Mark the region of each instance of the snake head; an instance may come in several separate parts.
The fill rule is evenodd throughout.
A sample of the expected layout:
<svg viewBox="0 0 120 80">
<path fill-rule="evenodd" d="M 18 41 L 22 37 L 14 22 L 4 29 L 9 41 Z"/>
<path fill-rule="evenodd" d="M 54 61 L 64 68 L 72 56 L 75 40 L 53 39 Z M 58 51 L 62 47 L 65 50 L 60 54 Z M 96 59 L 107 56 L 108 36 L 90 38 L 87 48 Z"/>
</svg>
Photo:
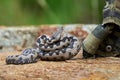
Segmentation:
<svg viewBox="0 0 120 80">
<path fill-rule="evenodd" d="M 61 35 L 63 31 L 63 25 L 61 28 L 60 26 L 54 34 L 53 34 L 51 38 L 54 39 L 60 39 L 61 37 Z"/>
</svg>

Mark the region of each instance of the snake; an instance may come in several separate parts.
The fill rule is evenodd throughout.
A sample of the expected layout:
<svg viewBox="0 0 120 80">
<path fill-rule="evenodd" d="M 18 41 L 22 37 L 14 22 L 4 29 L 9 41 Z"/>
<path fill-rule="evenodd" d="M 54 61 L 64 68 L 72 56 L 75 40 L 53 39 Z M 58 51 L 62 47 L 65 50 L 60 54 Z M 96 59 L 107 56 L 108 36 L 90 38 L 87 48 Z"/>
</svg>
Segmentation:
<svg viewBox="0 0 120 80">
<path fill-rule="evenodd" d="M 9 64 L 25 64 L 34 63 L 38 61 L 38 60 L 53 61 L 63 61 L 68 60 L 72 58 L 78 54 L 80 50 L 81 46 L 79 39 L 75 36 L 69 33 L 65 32 L 64 28 L 63 27 L 59 27 L 55 33 L 54 34 L 53 33 L 51 37 L 44 34 L 39 36 L 36 40 L 36 47 L 34 48 L 28 48 L 22 51 L 22 53 L 18 55 L 10 55 L 6 57 L 6 63 Z"/>
</svg>

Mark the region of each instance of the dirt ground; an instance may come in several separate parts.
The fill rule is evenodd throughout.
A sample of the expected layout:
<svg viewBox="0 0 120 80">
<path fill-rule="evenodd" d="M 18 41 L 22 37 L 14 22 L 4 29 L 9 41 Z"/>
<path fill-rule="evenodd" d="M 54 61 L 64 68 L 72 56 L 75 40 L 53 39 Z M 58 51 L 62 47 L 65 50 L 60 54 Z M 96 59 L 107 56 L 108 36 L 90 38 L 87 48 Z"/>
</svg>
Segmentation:
<svg viewBox="0 0 120 80">
<path fill-rule="evenodd" d="M 71 60 L 57 62 L 53 61 L 39 61 L 36 63 L 20 65 L 6 65 L 5 58 L 6 60 L 6 56 L 14 54 L 20 54 L 20 52 L 8 52 L 4 53 L 0 53 L 0 80 L 120 80 L 120 58 L 115 58 L 111 57 L 107 58 L 87 59 L 82 59 L 81 51 L 76 57 Z"/>
<path fill-rule="evenodd" d="M 16 51 L 12 52 L 6 52 L 8 51 L 2 52 L 0 54 L 0 80 L 120 80 L 120 58 L 110 57 L 103 58 L 91 59 L 82 59 L 82 49 L 76 57 L 70 60 L 64 61 L 60 61 L 56 62 L 54 61 L 39 61 L 36 63 L 20 65 L 12 65 L 14 64 L 8 65 L 6 64 L 5 60 L 8 55 L 19 54 L 20 54 L 19 48 L 16 48 Z M 81 36 L 83 40 L 87 35 L 87 33 L 83 31 L 83 32 L 78 29 L 76 29 L 77 31 L 70 32 L 73 34 L 80 37 L 81 40 Z M 48 28 L 44 28 L 43 30 L 42 28 L 39 34 L 42 34 L 48 30 Z M 56 30 L 55 28 L 53 31 Z M 53 32 L 50 30 L 49 30 L 49 31 Z M 51 33 L 46 33 L 49 34 Z"/>
</svg>

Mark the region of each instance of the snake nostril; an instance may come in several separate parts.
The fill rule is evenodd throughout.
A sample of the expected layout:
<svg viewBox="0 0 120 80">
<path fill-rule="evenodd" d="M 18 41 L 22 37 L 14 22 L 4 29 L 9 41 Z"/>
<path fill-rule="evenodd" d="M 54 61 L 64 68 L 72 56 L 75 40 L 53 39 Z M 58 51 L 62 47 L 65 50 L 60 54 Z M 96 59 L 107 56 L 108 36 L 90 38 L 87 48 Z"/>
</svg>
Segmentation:
<svg viewBox="0 0 120 80">
<path fill-rule="evenodd" d="M 111 52 L 112 50 L 112 46 L 111 45 L 107 45 L 106 48 L 106 49 L 107 52 Z"/>
</svg>

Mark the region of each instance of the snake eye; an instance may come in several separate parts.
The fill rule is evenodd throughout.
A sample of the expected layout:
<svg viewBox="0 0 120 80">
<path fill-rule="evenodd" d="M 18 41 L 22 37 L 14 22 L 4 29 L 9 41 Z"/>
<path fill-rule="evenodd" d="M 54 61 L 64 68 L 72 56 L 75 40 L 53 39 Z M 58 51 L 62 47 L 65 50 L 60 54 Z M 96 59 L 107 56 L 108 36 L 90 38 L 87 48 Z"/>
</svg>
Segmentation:
<svg viewBox="0 0 120 80">
<path fill-rule="evenodd" d="M 107 52 L 111 52 L 112 50 L 112 46 L 111 45 L 107 45 L 106 48 L 106 49 Z"/>
</svg>

